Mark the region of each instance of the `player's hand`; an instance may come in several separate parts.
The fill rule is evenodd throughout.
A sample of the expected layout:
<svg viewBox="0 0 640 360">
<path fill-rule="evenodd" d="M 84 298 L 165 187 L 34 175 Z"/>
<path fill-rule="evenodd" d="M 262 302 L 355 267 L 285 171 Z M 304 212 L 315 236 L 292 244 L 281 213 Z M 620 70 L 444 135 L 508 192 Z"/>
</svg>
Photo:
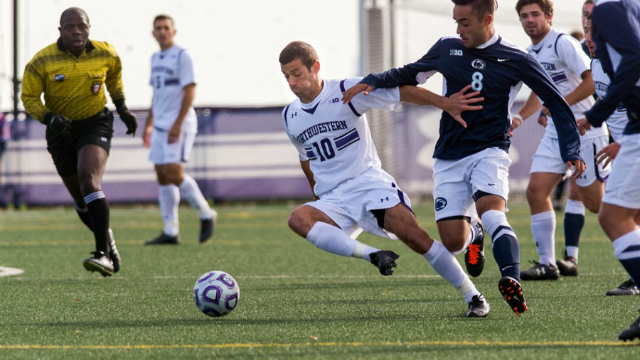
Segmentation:
<svg viewBox="0 0 640 360">
<path fill-rule="evenodd" d="M 541 126 L 546 127 L 548 122 L 547 115 L 541 113 L 538 119 L 538 122 Z"/>
<path fill-rule="evenodd" d="M 451 96 L 445 99 L 443 110 L 450 114 L 452 117 L 464 127 L 468 126 L 461 116 L 461 113 L 465 111 L 475 111 L 480 110 L 483 108 L 480 104 L 475 106 L 469 105 L 483 101 L 484 101 L 484 97 L 478 97 L 481 93 L 477 91 L 466 94 L 464 93 L 471 89 L 471 85 L 468 85 L 460 91 L 451 95 Z"/>
<path fill-rule="evenodd" d="M 44 122 L 49 130 L 54 134 L 66 136 L 70 136 L 71 125 L 71 121 L 64 116 L 58 115 L 51 113 L 47 113 L 44 117 Z"/>
<path fill-rule="evenodd" d="M 174 123 L 168 134 L 168 143 L 171 144 L 175 143 L 179 140 L 181 133 L 181 124 L 177 122 L 174 122 Z"/>
<path fill-rule="evenodd" d="M 145 148 L 149 148 L 150 146 L 150 139 L 153 131 L 153 127 L 145 127 L 142 135 L 143 145 Z"/>
<path fill-rule="evenodd" d="M 354 97 L 361 92 L 364 92 L 364 95 L 368 95 L 370 93 L 374 90 L 371 86 L 363 83 L 359 83 L 346 90 L 343 94 L 342 100 L 343 104 L 349 103 L 353 98 Z"/>
<path fill-rule="evenodd" d="M 576 122 L 578 129 L 580 135 L 584 135 L 587 131 L 591 129 L 591 125 L 587 120 L 586 118 L 583 118 L 576 121 Z"/>
<path fill-rule="evenodd" d="M 134 136 L 138 126 L 137 118 L 125 105 L 117 110 L 118 114 L 120 118 L 125 124 L 127 128 L 126 134 Z"/>
<path fill-rule="evenodd" d="M 597 159 L 596 163 L 598 165 L 604 161 L 603 169 L 611 162 L 611 161 L 615 159 L 620 149 L 620 144 L 614 142 L 602 148 L 596 155 L 596 159 Z"/>
<path fill-rule="evenodd" d="M 510 130 L 509 128 L 508 135 L 513 138 L 515 129 L 519 127 L 522 123 L 522 121 L 520 118 L 514 117 L 513 116 L 511 123 Z"/>
<path fill-rule="evenodd" d="M 587 167 L 585 163 L 581 160 L 573 160 L 571 161 L 567 161 L 566 164 L 568 168 L 573 171 L 572 172 L 571 177 L 577 179 L 583 174 Z"/>
</svg>

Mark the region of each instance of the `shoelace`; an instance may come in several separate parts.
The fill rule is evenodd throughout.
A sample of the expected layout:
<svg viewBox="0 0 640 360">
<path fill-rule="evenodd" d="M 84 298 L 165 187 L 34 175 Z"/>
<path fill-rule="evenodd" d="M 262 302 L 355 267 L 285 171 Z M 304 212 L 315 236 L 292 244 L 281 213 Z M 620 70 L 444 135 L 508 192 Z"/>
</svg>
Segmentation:
<svg viewBox="0 0 640 360">
<path fill-rule="evenodd" d="M 479 259 L 481 251 L 480 246 L 479 244 L 469 244 L 468 248 L 469 262 L 470 264 L 474 265 L 478 264 Z"/>
</svg>

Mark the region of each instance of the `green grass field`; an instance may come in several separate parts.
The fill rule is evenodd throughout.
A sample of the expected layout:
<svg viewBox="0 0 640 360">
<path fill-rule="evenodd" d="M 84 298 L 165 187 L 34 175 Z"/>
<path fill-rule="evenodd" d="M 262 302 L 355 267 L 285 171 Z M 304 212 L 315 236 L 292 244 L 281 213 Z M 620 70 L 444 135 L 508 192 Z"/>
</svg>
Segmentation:
<svg viewBox="0 0 640 360">
<path fill-rule="evenodd" d="M 0 266 L 23 269 L 23 274 L 0 278 L 0 359 L 199 359 L 219 357 L 229 359 L 548 359 L 640 359 L 640 342 L 622 344 L 616 336 L 637 317 L 640 297 L 606 297 L 603 293 L 626 279 L 626 274 L 612 253 L 612 248 L 592 214 L 588 216 L 581 243 L 580 276 L 551 282 L 523 283 L 530 311 L 520 316 L 514 315 L 498 293 L 499 272 L 488 245 L 486 272 L 474 281 L 493 307 L 486 319 L 466 319 L 464 315 L 467 307 L 458 292 L 436 275 L 425 260 L 400 243 L 363 234 L 359 240 L 383 248 L 389 248 L 401 254 L 395 275 L 383 278 L 371 264 L 322 252 L 291 232 L 285 223 L 296 203 L 268 205 L 225 205 L 217 208 L 220 214 L 214 240 L 205 245 L 197 244 L 198 214 L 185 206 L 180 209 L 182 245 L 146 248 L 142 242 L 156 236 L 163 227 L 157 207 L 113 207 L 112 224 L 123 260 L 122 270 L 111 279 L 85 271 L 81 264 L 93 249 L 93 239 L 71 207 L 0 212 Z M 210 270 L 223 270 L 233 275 L 242 289 L 239 305 L 231 315 L 216 319 L 203 316 L 193 304 L 192 289 L 197 277 Z M 522 267 L 529 268 L 528 260 L 538 260 L 530 233 L 528 207 L 521 201 L 513 201 L 508 217 L 520 239 Z M 431 202 L 415 207 L 421 224 L 437 238 Z M 562 214 L 558 215 L 557 254 L 562 254 Z"/>
</svg>

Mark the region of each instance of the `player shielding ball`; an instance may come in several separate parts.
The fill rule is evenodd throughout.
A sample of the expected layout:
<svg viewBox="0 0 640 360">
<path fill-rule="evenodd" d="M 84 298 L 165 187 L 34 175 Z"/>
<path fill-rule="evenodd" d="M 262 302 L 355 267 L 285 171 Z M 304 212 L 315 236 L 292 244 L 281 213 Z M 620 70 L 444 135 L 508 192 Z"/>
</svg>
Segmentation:
<svg viewBox="0 0 640 360">
<path fill-rule="evenodd" d="M 452 253 L 460 251 L 470 244 L 467 254 L 474 251 L 474 256 L 465 256 L 468 271 L 477 275 L 482 271 L 468 261 L 480 257 L 484 260 L 481 243 L 477 245 L 470 234 L 469 220 L 479 215 L 485 228 L 493 241 L 493 254 L 502 275 L 497 286 L 514 313 L 521 313 L 528 310 L 520 282 L 520 257 L 518 240 L 505 215 L 508 196 L 508 170 L 511 163 L 507 153 L 511 142 L 509 137 L 510 119 L 509 109 L 523 81 L 535 91 L 558 118 L 555 125 L 561 135 L 559 144 L 563 161 L 574 170 L 573 176 L 578 177 L 584 172 L 584 163 L 578 154 L 579 138 L 574 118 L 568 106 L 549 77 L 535 59 L 497 34 L 493 24 L 495 9 L 495 0 L 454 0 L 453 14 L 459 36 L 442 38 L 419 60 L 403 67 L 369 75 L 344 94 L 344 101 L 349 102 L 360 92 L 370 93 L 375 89 L 422 83 L 437 71 L 445 78 L 446 95 L 454 94 L 470 82 L 474 90 L 479 91 L 484 98 L 483 110 L 461 114 L 467 126 L 455 122 L 447 112 L 441 116 L 440 135 L 434 152 L 434 193 L 437 226 L 443 243 Z"/>
<path fill-rule="evenodd" d="M 422 255 L 437 272 L 459 290 L 469 307 L 467 317 L 486 317 L 490 309 L 484 297 L 475 287 L 453 255 L 439 242 L 434 240 L 418 224 L 407 195 L 401 191 L 393 177 L 383 170 L 371 137 L 365 114 L 370 108 L 395 109 L 401 100 L 423 105 L 432 104 L 446 109 L 456 100 L 461 105 L 451 112 L 458 118 L 461 111 L 480 108 L 466 105 L 476 93 L 462 95 L 468 88 L 448 99 L 438 96 L 423 89 L 414 87 L 382 89 L 367 96 L 356 96 L 348 106 L 339 101 L 344 90 L 356 84 L 362 78 L 350 78 L 343 80 L 327 80 L 321 78 L 317 53 L 310 44 L 298 41 L 288 44 L 282 51 L 279 58 L 281 69 L 291 90 L 299 98 L 283 109 L 282 120 L 285 131 L 298 152 L 302 169 L 308 180 L 316 200 L 296 208 L 290 216 L 288 223 L 292 230 L 320 249 L 337 255 L 364 259 L 377 267 L 382 275 L 392 275 L 398 255 L 392 251 L 373 248 L 355 239 L 363 231 L 382 237 L 398 238 L 414 251 Z"/>
</svg>

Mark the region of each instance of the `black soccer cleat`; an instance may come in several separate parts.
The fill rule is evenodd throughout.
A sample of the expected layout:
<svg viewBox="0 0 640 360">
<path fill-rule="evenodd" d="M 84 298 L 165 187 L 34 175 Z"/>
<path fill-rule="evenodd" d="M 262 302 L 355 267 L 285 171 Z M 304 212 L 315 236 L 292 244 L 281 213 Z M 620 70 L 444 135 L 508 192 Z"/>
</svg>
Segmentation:
<svg viewBox="0 0 640 360">
<path fill-rule="evenodd" d="M 531 261 L 534 265 L 533 267 L 527 270 L 521 272 L 521 276 L 520 276 L 522 280 L 555 280 L 559 279 L 560 273 L 557 266 L 553 265 L 549 265 L 541 264 L 535 261 Z"/>
<path fill-rule="evenodd" d="M 622 331 L 619 335 L 618 339 L 620 340 L 627 341 L 631 341 L 635 339 L 635 338 L 639 338 L 640 340 L 640 316 L 639 316 L 634 323 L 630 325 L 630 327 Z"/>
<path fill-rule="evenodd" d="M 399 255 L 389 250 L 382 250 L 377 252 L 370 254 L 371 263 L 377 267 L 378 267 L 380 273 L 384 276 L 388 276 L 393 274 L 393 268 L 397 267 L 396 261 L 399 257 Z"/>
<path fill-rule="evenodd" d="M 568 256 L 566 249 L 564 251 L 564 259 L 556 260 L 556 265 L 558 268 L 560 275 L 565 276 L 578 276 L 578 272 L 577 259 L 572 257 Z"/>
<path fill-rule="evenodd" d="M 213 217 L 209 219 L 201 219 L 201 224 L 199 237 L 199 241 L 201 244 L 206 242 L 213 236 L 216 222 L 217 220 L 217 213 L 214 212 Z"/>
<path fill-rule="evenodd" d="M 109 229 L 109 256 L 112 260 L 114 273 L 119 271 L 120 269 L 121 262 L 121 258 L 115 243 L 115 240 L 112 229 Z"/>
<path fill-rule="evenodd" d="M 97 271 L 105 277 L 113 275 L 114 269 L 113 262 L 108 258 L 104 252 L 100 251 L 91 252 L 94 256 L 83 261 L 83 265 L 87 271 L 91 271 L 92 272 Z"/>
<path fill-rule="evenodd" d="M 505 276 L 500 279 L 499 284 L 499 290 L 505 300 L 513 311 L 517 314 L 523 313 L 529 309 L 524 298 L 521 284 L 514 278 L 507 276 Z"/>
<path fill-rule="evenodd" d="M 470 276 L 475 277 L 480 276 L 483 271 L 485 262 L 484 247 L 484 229 L 481 223 L 479 222 L 475 225 L 477 230 L 477 235 L 468 246 L 465 252 L 465 256 L 464 256 L 467 272 Z"/>
<path fill-rule="evenodd" d="M 158 245 L 175 244 L 179 244 L 180 242 L 180 236 L 178 235 L 174 236 L 170 236 L 162 232 L 159 236 L 154 239 L 145 242 L 145 245 Z"/>
<path fill-rule="evenodd" d="M 469 309 L 467 313 L 466 312 L 466 317 L 487 317 L 490 311 L 490 306 L 488 302 L 487 302 L 482 294 L 472 296 L 472 302 L 468 303 Z"/>
<path fill-rule="evenodd" d="M 565 257 L 564 261 L 560 259 L 556 260 L 556 265 L 559 271 L 560 275 L 565 276 L 578 276 L 578 268 L 577 263 L 575 259 L 571 257 Z"/>
<path fill-rule="evenodd" d="M 606 292 L 606 296 L 612 296 L 633 295 L 640 295 L 640 290 L 637 285 L 633 280 L 630 279 L 620 284 L 620 285 L 616 288 L 610 290 Z"/>
</svg>

